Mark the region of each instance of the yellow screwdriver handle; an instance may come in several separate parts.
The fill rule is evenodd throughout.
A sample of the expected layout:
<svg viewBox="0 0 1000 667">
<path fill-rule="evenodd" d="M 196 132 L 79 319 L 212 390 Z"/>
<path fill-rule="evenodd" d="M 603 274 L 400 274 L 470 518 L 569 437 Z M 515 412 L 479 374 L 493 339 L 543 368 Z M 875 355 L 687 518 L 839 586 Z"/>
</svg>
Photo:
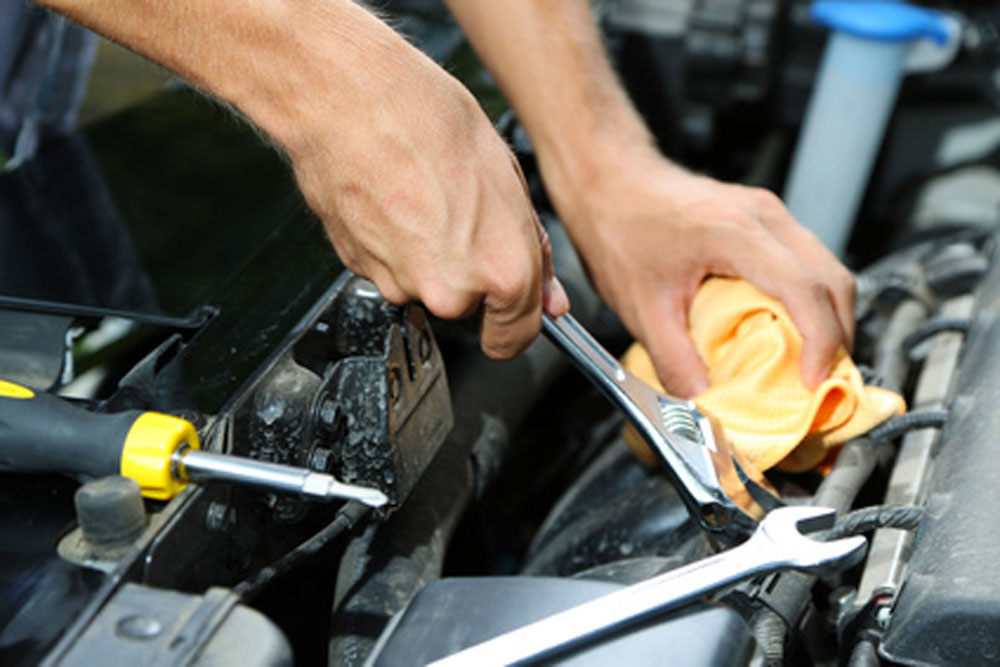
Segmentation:
<svg viewBox="0 0 1000 667">
<path fill-rule="evenodd" d="M 20 472 L 57 473 L 91 477 L 119 474 L 134 479 L 147 497 L 166 500 L 174 496 L 184 487 L 184 483 L 173 478 L 171 456 L 184 446 L 197 450 L 200 446 L 198 435 L 192 424 L 186 420 L 163 413 L 135 411 L 111 414 L 92 412 L 66 399 L 5 380 L 0 380 L 0 470 Z"/>
</svg>

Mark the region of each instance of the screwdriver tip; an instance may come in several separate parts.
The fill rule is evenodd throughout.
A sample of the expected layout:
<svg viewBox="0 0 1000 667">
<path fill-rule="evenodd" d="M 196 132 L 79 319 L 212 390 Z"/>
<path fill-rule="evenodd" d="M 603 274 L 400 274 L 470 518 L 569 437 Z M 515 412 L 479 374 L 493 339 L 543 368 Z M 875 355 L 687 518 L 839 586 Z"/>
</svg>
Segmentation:
<svg viewBox="0 0 1000 667">
<path fill-rule="evenodd" d="M 389 499 L 384 493 L 376 489 L 365 488 L 359 490 L 355 495 L 355 500 L 373 508 L 378 508 L 387 504 Z"/>
<path fill-rule="evenodd" d="M 310 471 L 303 480 L 300 490 L 303 494 L 328 500 L 338 498 L 356 501 L 373 508 L 380 508 L 389 502 L 388 496 L 379 489 L 352 483 L 341 482 L 329 474 L 314 472 Z"/>
</svg>

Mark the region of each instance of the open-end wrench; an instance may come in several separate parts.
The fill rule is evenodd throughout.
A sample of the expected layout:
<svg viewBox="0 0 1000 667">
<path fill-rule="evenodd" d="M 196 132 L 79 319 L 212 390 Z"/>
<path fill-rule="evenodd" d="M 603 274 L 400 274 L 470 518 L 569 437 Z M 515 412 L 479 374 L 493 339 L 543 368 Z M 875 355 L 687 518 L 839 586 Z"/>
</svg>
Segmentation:
<svg viewBox="0 0 1000 667">
<path fill-rule="evenodd" d="M 866 539 L 858 536 L 824 542 L 807 537 L 803 533 L 832 527 L 834 512 L 826 508 L 805 506 L 775 508 L 762 520 L 750 538 L 740 546 L 568 609 L 476 645 L 432 663 L 433 667 L 485 666 L 514 664 L 542 659 L 584 641 L 592 640 L 609 631 L 697 599 L 741 580 L 783 569 L 792 569 L 826 575 L 857 563 L 864 555 Z"/>
<path fill-rule="evenodd" d="M 758 518 L 782 503 L 764 487 L 763 477 L 755 473 L 748 462 L 739 460 L 719 428 L 697 409 L 693 402 L 675 399 L 658 392 L 620 365 L 572 316 L 568 314 L 556 319 L 543 315 L 543 332 L 622 411 L 660 460 L 692 516 L 721 542 L 729 546 L 742 542 L 753 532 Z"/>
</svg>

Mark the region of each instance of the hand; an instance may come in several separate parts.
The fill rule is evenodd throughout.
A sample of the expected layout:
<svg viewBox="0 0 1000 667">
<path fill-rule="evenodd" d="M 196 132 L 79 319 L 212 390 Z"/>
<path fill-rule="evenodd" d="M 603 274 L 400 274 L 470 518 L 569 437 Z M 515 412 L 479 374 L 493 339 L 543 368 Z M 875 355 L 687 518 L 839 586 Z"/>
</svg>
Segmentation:
<svg viewBox="0 0 1000 667">
<path fill-rule="evenodd" d="M 175 0 L 163 3 L 92 3 L 69 0 L 40 0 L 44 4 L 134 48 L 236 107 L 287 152 L 306 200 L 323 221 L 337 251 L 350 269 L 373 280 L 387 300 L 400 303 L 419 298 L 434 315 L 453 318 L 482 312 L 481 347 L 492 356 L 509 358 L 525 347 L 539 332 L 542 307 L 556 317 L 569 309 L 566 296 L 553 274 L 548 241 L 530 204 L 521 171 L 469 92 L 358 3 L 317 0 L 241 2 L 234 0 Z"/>
<path fill-rule="evenodd" d="M 568 311 L 568 298 L 554 275 L 548 238 L 532 207 L 519 166 L 470 93 L 461 84 L 386 28 L 377 49 L 367 55 L 365 67 L 352 73 L 337 69 L 340 61 L 320 62 L 316 77 L 296 86 L 309 91 L 294 110 L 294 130 L 275 132 L 291 158 L 298 183 L 310 207 L 320 216 L 342 260 L 351 270 L 372 280 L 386 300 L 399 304 L 418 299 L 437 317 L 458 318 L 481 313 L 481 347 L 491 357 L 504 358 L 516 355 L 534 339 L 540 328 L 542 308 L 555 317 Z"/>
<path fill-rule="evenodd" d="M 839 345 L 852 346 L 854 283 L 852 275 L 812 234 L 793 219 L 778 197 L 766 190 L 724 183 L 682 170 L 649 150 L 618 151 L 585 189 L 586 197 L 568 198 L 565 191 L 553 197 L 582 254 L 598 290 L 650 352 L 659 377 L 669 392 L 688 398 L 708 387 L 706 371 L 687 331 L 687 313 L 698 285 L 708 274 L 743 277 L 784 304 L 804 339 L 801 372 L 804 383 L 812 389 L 826 377 Z"/>
</svg>

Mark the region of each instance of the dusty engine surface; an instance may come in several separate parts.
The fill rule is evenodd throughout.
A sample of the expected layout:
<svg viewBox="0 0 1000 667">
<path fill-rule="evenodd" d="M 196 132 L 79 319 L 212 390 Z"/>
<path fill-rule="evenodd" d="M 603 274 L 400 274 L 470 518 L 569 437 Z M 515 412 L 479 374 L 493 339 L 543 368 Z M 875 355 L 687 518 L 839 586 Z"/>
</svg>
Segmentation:
<svg viewBox="0 0 1000 667">
<path fill-rule="evenodd" d="M 158 501 L 80 472 L 76 455 L 58 470 L 24 470 L 0 450 L 0 664 L 244 664 L 419 665 L 564 610 L 728 551 L 689 510 L 668 474 L 638 462 L 623 441 L 623 416 L 544 338 L 510 363 L 489 360 L 478 350 L 476 323 L 434 321 L 418 306 L 387 305 L 370 283 L 346 272 L 302 201 L 282 160 L 251 131 L 190 90 L 173 90 L 42 148 L 35 160 L 0 174 L 0 380 L 48 393 L 95 417 L 153 410 L 191 421 L 205 451 L 324 475 L 384 492 L 391 502 L 383 509 L 216 479 Z M 538 661 L 571 664 L 799 665 L 984 664 L 1000 662 L 1000 584 L 989 570 L 1000 543 L 989 516 L 1000 488 L 1000 458 L 997 454 L 1000 316 L 1000 8 L 972 2 L 930 2 L 962 27 L 949 63 L 905 78 L 862 198 L 845 256 L 858 278 L 856 360 L 868 381 L 903 394 L 909 411 L 844 444 L 826 472 L 767 473 L 784 504 L 836 509 L 835 534 L 867 537 L 865 560 L 838 573 L 805 574 L 785 568 L 722 587 L 682 608 L 650 616 Z M 594 4 L 623 79 L 666 152 L 710 174 L 782 191 L 827 38 L 800 0 L 608 0 Z M 469 82 L 514 147 L 552 240 L 554 260 L 578 320 L 614 355 L 628 347 L 629 335 L 596 294 L 547 200 L 525 136 L 437 2 L 390 2 L 410 38 Z"/>
</svg>

